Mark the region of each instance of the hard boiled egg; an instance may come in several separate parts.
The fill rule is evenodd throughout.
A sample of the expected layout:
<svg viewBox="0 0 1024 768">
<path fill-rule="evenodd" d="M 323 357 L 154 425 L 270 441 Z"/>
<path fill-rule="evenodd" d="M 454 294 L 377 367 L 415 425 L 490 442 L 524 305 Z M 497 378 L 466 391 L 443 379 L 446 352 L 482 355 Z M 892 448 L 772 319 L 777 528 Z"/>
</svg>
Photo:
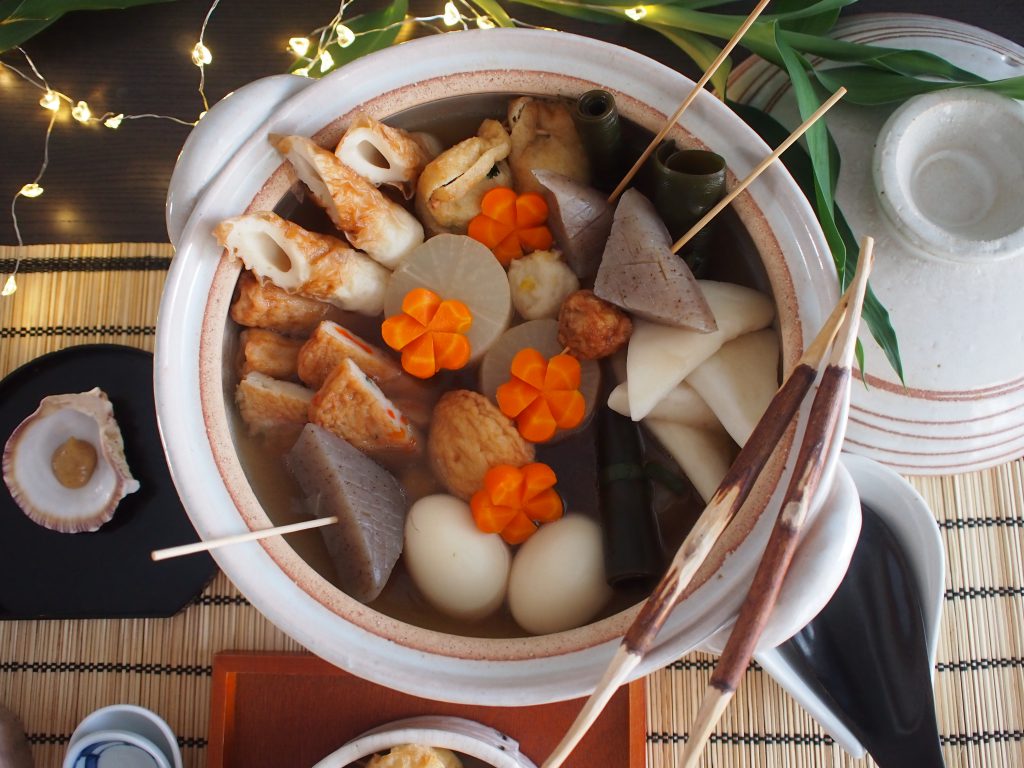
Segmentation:
<svg viewBox="0 0 1024 768">
<path fill-rule="evenodd" d="M 521 546 L 512 563 L 508 592 L 510 609 L 517 623 L 526 631 L 536 634 L 559 632 L 580 626 L 592 619 L 611 597 L 612 592 L 606 582 L 603 560 L 602 533 L 596 521 L 580 515 L 568 515 L 560 520 L 543 526 Z"/>
<path fill-rule="evenodd" d="M 487 616 L 501 605 L 505 597 L 511 564 L 509 548 L 497 534 L 484 533 L 476 527 L 468 504 L 450 495 L 440 494 L 424 497 L 413 504 L 406 518 L 403 558 L 416 585 L 429 602 L 445 614 L 463 620 L 474 621 Z"/>
</svg>

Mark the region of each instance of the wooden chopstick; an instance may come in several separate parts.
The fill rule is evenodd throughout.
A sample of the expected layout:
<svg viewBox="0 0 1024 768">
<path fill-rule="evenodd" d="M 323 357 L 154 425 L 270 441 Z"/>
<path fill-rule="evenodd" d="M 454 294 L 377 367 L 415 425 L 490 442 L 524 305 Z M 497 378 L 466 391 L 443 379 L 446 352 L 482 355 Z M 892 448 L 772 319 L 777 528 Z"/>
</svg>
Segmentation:
<svg viewBox="0 0 1024 768">
<path fill-rule="evenodd" d="M 840 299 L 816 336 L 778 391 L 698 520 L 677 551 L 668 569 L 630 626 L 605 672 L 568 731 L 541 768 L 556 768 L 562 764 L 605 707 L 617 688 L 626 681 L 651 647 L 658 633 L 716 541 L 748 497 L 760 473 L 794 417 L 818 375 L 818 371 L 857 291 L 862 289 L 867 276 L 859 273 Z"/>
<path fill-rule="evenodd" d="M 678 108 L 651 142 L 608 198 L 608 203 L 613 204 L 624 191 L 635 175 L 709 81 L 771 0 L 761 0 L 733 35 Z"/>
<path fill-rule="evenodd" d="M 327 526 L 339 522 L 335 515 L 301 522 L 264 529 L 162 549 L 151 552 L 151 560 L 158 561 L 193 554 L 231 545 Z"/>
<path fill-rule="evenodd" d="M 791 479 L 779 514 L 745 600 L 698 711 L 681 759 L 681 768 L 693 768 L 699 759 L 707 739 L 736 691 L 743 673 L 752 658 L 758 642 L 774 607 L 793 556 L 806 515 L 824 470 L 824 459 L 834 438 L 842 433 L 839 416 L 844 393 L 850 386 L 852 362 L 867 281 L 873 258 L 873 239 L 867 236 L 863 241 L 854 283 L 857 289 L 839 337 L 824 371 L 813 401 Z"/>
<path fill-rule="evenodd" d="M 762 160 L 736 187 L 731 190 L 710 210 L 671 246 L 672 253 L 676 253 L 705 226 L 753 182 L 815 123 L 844 96 L 847 91 L 846 87 L 841 87 L 830 97 L 792 133 L 769 155 Z"/>
</svg>

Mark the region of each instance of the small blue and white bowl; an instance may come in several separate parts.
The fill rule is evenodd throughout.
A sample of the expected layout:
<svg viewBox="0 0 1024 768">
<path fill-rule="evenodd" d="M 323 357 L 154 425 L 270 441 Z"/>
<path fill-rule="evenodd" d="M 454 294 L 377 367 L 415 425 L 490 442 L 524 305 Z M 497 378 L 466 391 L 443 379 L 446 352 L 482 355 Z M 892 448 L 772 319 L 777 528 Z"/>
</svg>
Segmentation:
<svg viewBox="0 0 1024 768">
<path fill-rule="evenodd" d="M 72 735 L 62 768 L 182 768 L 182 757 L 175 735 L 167 723 L 152 711 L 135 705 L 119 704 L 98 709 L 84 718 Z"/>
<path fill-rule="evenodd" d="M 114 730 L 92 732 L 71 745 L 63 763 L 63 768 L 170 768 L 170 764 L 164 754 L 152 741 L 131 732 Z"/>
</svg>

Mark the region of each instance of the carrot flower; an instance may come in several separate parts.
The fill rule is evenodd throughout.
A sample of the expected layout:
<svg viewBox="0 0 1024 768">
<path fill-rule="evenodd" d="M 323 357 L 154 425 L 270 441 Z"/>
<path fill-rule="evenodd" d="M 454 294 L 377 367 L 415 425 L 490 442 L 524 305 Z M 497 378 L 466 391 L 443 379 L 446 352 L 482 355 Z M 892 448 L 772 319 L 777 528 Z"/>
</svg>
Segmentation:
<svg viewBox="0 0 1024 768">
<path fill-rule="evenodd" d="M 537 349 L 525 348 L 516 353 L 510 367 L 511 379 L 497 388 L 496 397 L 501 412 L 515 421 L 519 432 L 524 439 L 535 443 L 548 441 L 558 429 L 570 429 L 579 425 L 585 415 L 585 399 L 579 390 L 581 379 L 581 368 L 578 360 L 570 355 L 558 354 L 547 360 Z"/>
<path fill-rule="evenodd" d="M 513 260 L 522 256 L 524 252 L 549 249 L 553 243 L 553 237 L 545 223 L 548 217 L 548 206 L 542 197 L 536 193 L 517 195 L 513 189 L 506 187 L 497 187 L 488 191 L 481 200 L 481 213 L 472 219 L 468 226 L 468 235 L 490 248 L 501 264 L 507 267 Z"/>
<path fill-rule="evenodd" d="M 402 312 L 384 320 L 381 327 L 383 340 L 390 348 L 401 352 L 402 368 L 411 375 L 424 379 L 432 376 L 442 369 L 456 370 L 466 365 L 471 353 L 470 344 L 465 335 L 472 323 L 472 313 L 465 304 L 457 300 L 443 300 L 434 292 L 424 288 L 417 288 L 408 292 L 402 301 Z"/>
<path fill-rule="evenodd" d="M 522 543 L 536 531 L 539 524 L 553 522 L 563 515 L 563 502 L 554 487 L 557 481 L 555 473 L 548 465 L 541 463 L 532 463 L 519 468 L 509 465 L 498 465 L 489 469 L 485 476 L 482 489 L 472 496 L 470 505 L 474 520 L 479 529 L 488 533 L 499 533 L 506 542 L 512 545 Z"/>
</svg>

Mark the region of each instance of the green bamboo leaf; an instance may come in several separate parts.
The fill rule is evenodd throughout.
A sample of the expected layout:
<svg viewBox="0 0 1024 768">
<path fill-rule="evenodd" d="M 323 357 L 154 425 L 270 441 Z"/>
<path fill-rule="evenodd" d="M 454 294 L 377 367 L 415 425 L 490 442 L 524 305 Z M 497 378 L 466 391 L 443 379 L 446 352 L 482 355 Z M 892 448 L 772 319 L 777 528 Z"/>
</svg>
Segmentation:
<svg viewBox="0 0 1024 768">
<path fill-rule="evenodd" d="M 841 86 L 847 87 L 849 91 L 848 98 L 850 102 L 865 105 L 876 105 L 901 101 L 917 95 L 953 88 L 971 87 L 989 91 L 1017 99 L 1024 99 L 1024 75 L 997 81 L 962 83 L 924 80 L 860 66 L 815 71 L 815 76 L 822 85 L 833 90 Z"/>
<path fill-rule="evenodd" d="M 960 68 L 939 56 L 925 51 L 896 49 L 855 43 L 797 31 L 787 30 L 783 35 L 787 43 L 800 52 L 832 61 L 870 66 L 875 68 L 912 76 L 923 75 L 956 81 L 983 82 L 983 78 Z"/>
<path fill-rule="evenodd" d="M 511 28 L 516 25 L 502 6 L 495 0 L 473 0 L 473 3 L 477 6 L 500 27 Z"/>
<path fill-rule="evenodd" d="M 588 4 L 588 7 L 581 7 L 578 3 L 561 0 L 512 0 L 516 3 L 529 6 L 579 20 L 601 23 L 610 23 L 628 21 L 627 17 L 618 10 L 604 10 L 596 4 Z"/>
<path fill-rule="evenodd" d="M 904 375 L 897 336 L 888 312 L 869 285 L 863 312 L 864 320 L 873 338 L 902 382 Z M 788 136 L 788 130 L 766 113 L 753 107 L 729 101 L 728 105 L 771 146 L 777 146 Z M 816 192 L 815 176 L 810 156 L 800 143 L 795 143 L 780 158 L 808 199 L 814 200 Z M 855 270 L 859 246 L 858 239 L 839 208 L 834 207 L 834 217 L 818 217 L 830 244 L 835 237 L 841 240 L 848 255 L 847 274 L 852 275 Z M 858 361 L 863 372 L 863 351 L 858 347 Z"/>
<path fill-rule="evenodd" d="M 170 0 L 17 0 L 0 3 L 0 53 L 20 45 L 56 21 L 66 13 L 79 10 L 98 10 L 119 9 L 168 1 Z"/>
<path fill-rule="evenodd" d="M 830 149 L 824 120 L 820 120 L 807 130 L 803 137 L 807 144 L 822 204 L 831 213 L 834 207 L 833 194 L 838 173 L 832 170 L 832 163 L 834 156 Z M 786 43 L 776 27 L 776 47 L 792 82 L 793 90 L 802 119 L 807 120 L 821 104 L 810 76 L 807 71 L 810 67 L 806 60 Z M 841 280 L 845 277 L 840 269 Z"/>
<path fill-rule="evenodd" d="M 650 25 L 657 31 L 672 42 L 697 64 L 702 71 L 706 71 L 714 61 L 721 54 L 721 49 L 699 35 L 656 25 Z M 731 68 L 731 60 L 727 58 L 712 77 L 710 81 L 712 85 L 724 99 L 727 92 L 727 83 Z"/>
<path fill-rule="evenodd" d="M 334 60 L 334 66 L 325 72 L 321 72 L 318 66 L 313 66 L 307 71 L 310 77 L 318 78 L 360 57 L 391 45 L 397 37 L 408 9 L 408 0 L 394 0 L 391 4 L 382 10 L 358 16 L 344 23 L 356 34 L 355 40 L 348 46 L 344 48 L 337 44 L 330 45 L 326 49 Z M 308 66 L 308 62 L 300 59 L 294 63 L 290 71 L 294 71 Z"/>
</svg>

